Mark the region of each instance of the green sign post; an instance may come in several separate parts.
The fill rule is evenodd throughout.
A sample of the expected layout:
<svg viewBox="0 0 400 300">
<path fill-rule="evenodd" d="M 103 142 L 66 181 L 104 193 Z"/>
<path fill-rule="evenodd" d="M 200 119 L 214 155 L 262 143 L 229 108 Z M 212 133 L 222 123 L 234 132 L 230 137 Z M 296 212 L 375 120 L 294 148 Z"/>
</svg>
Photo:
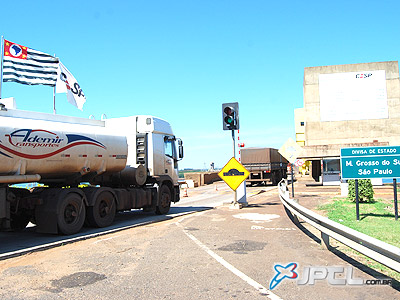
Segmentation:
<svg viewBox="0 0 400 300">
<path fill-rule="evenodd" d="M 396 177 L 400 177 L 400 146 L 384 146 L 380 147 L 345 148 L 341 149 L 341 155 L 340 159 L 341 165 L 341 179 L 355 179 L 356 183 L 357 220 L 359 220 L 358 207 L 358 179 L 387 178 L 393 178 L 395 215 L 396 220 L 398 219 L 397 198 L 397 186 Z"/>
</svg>

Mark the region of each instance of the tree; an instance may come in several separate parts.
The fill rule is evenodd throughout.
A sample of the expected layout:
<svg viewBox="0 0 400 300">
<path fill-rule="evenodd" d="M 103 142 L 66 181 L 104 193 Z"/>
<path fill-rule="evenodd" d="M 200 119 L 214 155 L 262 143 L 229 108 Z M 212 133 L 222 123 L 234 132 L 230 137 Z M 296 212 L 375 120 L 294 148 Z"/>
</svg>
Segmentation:
<svg viewBox="0 0 400 300">
<path fill-rule="evenodd" d="M 374 193 L 372 184 L 370 179 L 359 179 L 358 181 L 359 201 L 362 202 L 374 202 Z M 354 202 L 356 201 L 355 186 L 355 179 L 354 181 L 353 179 L 348 181 L 348 199 L 349 199 Z"/>
</svg>

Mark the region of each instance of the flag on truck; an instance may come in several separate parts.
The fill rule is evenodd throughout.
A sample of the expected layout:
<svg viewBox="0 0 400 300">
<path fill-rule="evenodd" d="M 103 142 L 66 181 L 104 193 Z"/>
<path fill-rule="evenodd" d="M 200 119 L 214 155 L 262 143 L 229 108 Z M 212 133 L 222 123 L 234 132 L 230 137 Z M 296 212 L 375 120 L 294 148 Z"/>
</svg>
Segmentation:
<svg viewBox="0 0 400 300">
<path fill-rule="evenodd" d="M 4 39 L 3 58 L 3 82 L 15 82 L 30 85 L 44 85 L 55 86 L 57 80 L 58 58 L 42 52 L 5 40 Z"/>
<path fill-rule="evenodd" d="M 78 109 L 83 110 L 83 106 L 86 101 L 85 96 L 80 86 L 75 78 L 64 65 L 63 65 L 60 60 L 59 64 L 57 80 L 56 87 L 56 93 L 66 93 L 68 102 L 77 107 Z"/>
</svg>

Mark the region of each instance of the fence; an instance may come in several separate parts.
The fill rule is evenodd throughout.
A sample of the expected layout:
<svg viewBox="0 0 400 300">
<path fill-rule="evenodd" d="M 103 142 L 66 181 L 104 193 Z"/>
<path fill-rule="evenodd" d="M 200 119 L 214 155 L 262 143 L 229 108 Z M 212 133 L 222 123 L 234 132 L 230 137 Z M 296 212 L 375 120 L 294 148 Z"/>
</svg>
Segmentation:
<svg viewBox="0 0 400 300">
<path fill-rule="evenodd" d="M 312 211 L 301 206 L 294 200 L 289 198 L 289 191 L 287 185 L 287 180 L 283 179 L 278 185 L 279 193 L 281 201 L 285 207 L 293 216 L 293 221 L 298 222 L 298 218 L 300 218 L 317 229 L 321 232 L 321 244 L 324 248 L 329 249 L 329 236 L 336 240 L 388 267 L 400 273 L 400 248 L 391 245 L 364 234 L 319 215 Z"/>
</svg>

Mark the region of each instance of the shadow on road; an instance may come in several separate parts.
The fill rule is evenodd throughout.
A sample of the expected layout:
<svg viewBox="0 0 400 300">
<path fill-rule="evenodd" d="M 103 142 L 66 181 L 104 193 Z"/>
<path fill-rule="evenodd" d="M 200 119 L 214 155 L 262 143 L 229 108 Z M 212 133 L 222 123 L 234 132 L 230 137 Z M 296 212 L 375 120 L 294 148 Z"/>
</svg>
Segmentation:
<svg viewBox="0 0 400 300">
<path fill-rule="evenodd" d="M 113 224 L 105 228 L 97 228 L 85 227 L 77 234 L 68 236 L 49 234 L 43 234 L 35 232 L 35 226 L 28 227 L 21 231 L 17 232 L 0 232 L 0 260 L 19 255 L 35 251 L 42 250 L 98 236 L 134 227 L 171 219 L 183 215 L 210 209 L 213 207 L 203 206 L 188 206 L 186 207 L 172 207 L 167 215 L 156 215 L 152 212 L 144 212 L 141 210 L 134 210 L 127 212 L 118 213 Z"/>
</svg>

